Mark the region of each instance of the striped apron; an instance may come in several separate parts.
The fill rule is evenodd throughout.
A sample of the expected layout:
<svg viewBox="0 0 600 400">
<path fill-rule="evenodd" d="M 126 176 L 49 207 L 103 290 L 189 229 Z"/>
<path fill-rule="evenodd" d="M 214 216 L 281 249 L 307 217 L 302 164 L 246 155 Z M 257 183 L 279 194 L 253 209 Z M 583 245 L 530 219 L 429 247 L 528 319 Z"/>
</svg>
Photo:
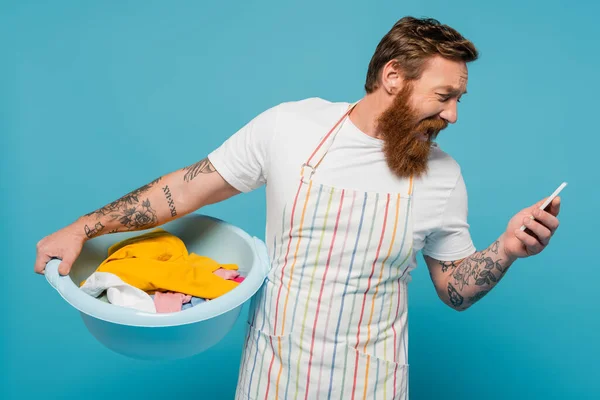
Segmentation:
<svg viewBox="0 0 600 400">
<path fill-rule="evenodd" d="M 408 399 L 408 369 L 407 272 L 411 271 L 412 242 L 411 200 L 413 179 L 407 180 L 402 193 L 363 192 L 338 188 L 318 183 L 312 178 L 353 105 L 321 140 L 301 170 L 297 191 L 281 222 L 281 233 L 275 238 L 271 258 L 271 269 L 263 285 L 251 303 L 236 395 L 236 399 Z"/>
</svg>

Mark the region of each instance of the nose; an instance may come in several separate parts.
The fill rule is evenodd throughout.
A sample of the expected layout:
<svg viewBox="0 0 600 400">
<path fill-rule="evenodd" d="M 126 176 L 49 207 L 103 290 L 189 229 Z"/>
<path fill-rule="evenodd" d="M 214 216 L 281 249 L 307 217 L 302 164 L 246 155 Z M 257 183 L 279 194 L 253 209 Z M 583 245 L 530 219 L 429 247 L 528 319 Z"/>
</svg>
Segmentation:
<svg viewBox="0 0 600 400">
<path fill-rule="evenodd" d="M 440 113 L 440 117 L 445 120 L 450 124 L 452 124 L 456 123 L 457 119 L 457 106 L 455 102 L 450 103 L 452 104 L 448 104 L 448 106 Z"/>
</svg>

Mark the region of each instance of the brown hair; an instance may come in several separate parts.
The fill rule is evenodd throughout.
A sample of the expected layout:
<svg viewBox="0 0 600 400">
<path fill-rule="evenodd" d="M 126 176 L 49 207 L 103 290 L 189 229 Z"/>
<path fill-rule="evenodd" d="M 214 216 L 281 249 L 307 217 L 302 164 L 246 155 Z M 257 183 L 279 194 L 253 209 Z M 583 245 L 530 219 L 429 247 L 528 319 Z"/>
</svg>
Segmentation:
<svg viewBox="0 0 600 400">
<path fill-rule="evenodd" d="M 478 57 L 478 51 L 472 43 L 455 30 L 447 25 L 443 25 L 437 20 L 430 18 L 419 19 L 408 16 L 399 20 L 381 40 L 369 64 L 365 86 L 366 93 L 372 93 L 379 85 L 379 74 L 384 65 L 391 60 L 395 60 L 402 71 L 406 80 L 414 80 L 419 79 L 425 67 L 426 62 L 432 57 L 438 55 L 450 60 L 468 62 L 475 61 Z"/>
</svg>

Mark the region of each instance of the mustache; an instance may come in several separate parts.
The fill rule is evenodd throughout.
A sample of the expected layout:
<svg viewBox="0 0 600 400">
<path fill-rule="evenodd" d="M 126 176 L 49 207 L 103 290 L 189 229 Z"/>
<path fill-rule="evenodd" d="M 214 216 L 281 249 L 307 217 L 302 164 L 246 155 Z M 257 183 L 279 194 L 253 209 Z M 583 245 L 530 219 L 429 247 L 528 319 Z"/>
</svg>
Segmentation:
<svg viewBox="0 0 600 400">
<path fill-rule="evenodd" d="M 436 117 L 430 117 L 418 123 L 415 129 L 415 134 L 426 134 L 434 139 L 439 133 L 439 132 L 447 128 L 448 122 L 442 118 Z"/>
</svg>

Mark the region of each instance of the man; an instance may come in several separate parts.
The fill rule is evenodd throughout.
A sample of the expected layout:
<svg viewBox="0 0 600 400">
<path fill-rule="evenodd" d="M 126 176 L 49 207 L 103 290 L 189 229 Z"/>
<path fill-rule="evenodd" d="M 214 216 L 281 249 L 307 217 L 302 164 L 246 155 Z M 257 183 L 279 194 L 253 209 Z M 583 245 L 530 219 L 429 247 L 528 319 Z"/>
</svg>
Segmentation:
<svg viewBox="0 0 600 400">
<path fill-rule="evenodd" d="M 461 312 L 482 298 L 500 281 L 515 260 L 542 252 L 558 227 L 559 197 L 544 212 L 538 209 L 543 200 L 515 214 L 499 238 L 483 251 L 476 251 L 470 237 L 467 220 L 467 192 L 458 164 L 433 141 L 448 124 L 457 122 L 457 103 L 467 90 L 467 65 L 479 56 L 474 45 L 455 30 L 432 19 L 406 17 L 399 20 L 380 42 L 367 70 L 366 94 L 358 103 L 334 103 L 316 98 L 280 104 L 260 114 L 203 160 L 162 177 L 89 214 L 39 242 L 35 271 L 41 273 L 50 257 L 61 257 L 60 274 L 67 274 L 86 240 L 104 233 L 152 228 L 205 206 L 266 184 L 268 211 L 266 237 L 272 264 L 264 285 L 252 301 L 237 390 L 239 399 L 408 398 L 408 371 L 407 288 L 418 250 L 422 251 L 439 298 L 449 306 Z"/>
</svg>

